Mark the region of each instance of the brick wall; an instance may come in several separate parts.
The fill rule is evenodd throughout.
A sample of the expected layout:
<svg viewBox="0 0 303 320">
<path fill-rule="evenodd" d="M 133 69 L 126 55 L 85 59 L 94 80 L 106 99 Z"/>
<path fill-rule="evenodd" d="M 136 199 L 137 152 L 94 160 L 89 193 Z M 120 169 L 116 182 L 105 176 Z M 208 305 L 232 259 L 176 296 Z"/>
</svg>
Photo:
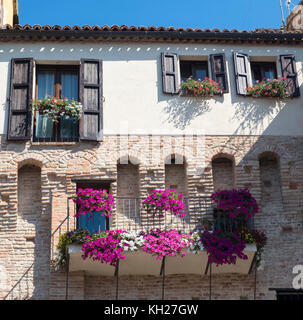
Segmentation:
<svg viewBox="0 0 303 320">
<path fill-rule="evenodd" d="M 76 190 L 76 180 L 111 180 L 111 190 L 114 196 L 126 192 L 138 193 L 142 199 L 152 188 L 164 188 L 166 184 L 173 185 L 181 183 L 184 171 L 181 167 L 165 167 L 165 159 L 170 153 L 184 155 L 186 160 L 186 176 L 183 187 L 187 184 L 187 196 L 192 197 L 198 195 L 210 196 L 216 186 L 231 182 L 231 163 L 215 163 L 211 161 L 222 154 L 234 159 L 234 186 L 238 188 L 248 187 L 261 206 L 261 213 L 255 218 L 256 228 L 266 231 L 269 240 L 264 252 L 263 262 L 257 273 L 257 297 L 263 299 L 274 298 L 274 294 L 267 289 L 271 287 L 292 287 L 292 269 L 295 264 L 303 264 L 302 230 L 303 210 L 302 194 L 303 190 L 303 137 L 241 136 L 206 136 L 204 155 L 194 154 L 198 149 L 200 137 L 194 137 L 194 141 L 187 141 L 188 137 L 160 137 L 160 148 L 150 153 L 152 138 L 148 136 L 136 137 L 129 136 L 130 156 L 139 160 L 140 164 L 124 167 L 116 165 L 121 156 L 117 150 L 122 143 L 117 137 L 106 136 L 104 142 L 54 146 L 16 142 L 8 143 L 2 138 L 0 150 L 0 272 L 6 276 L 0 281 L 0 298 L 4 296 L 26 269 L 35 261 L 35 267 L 29 275 L 34 279 L 30 285 L 34 290 L 32 296 L 35 299 L 45 298 L 60 299 L 64 298 L 65 282 L 65 273 L 52 271 L 49 267 L 50 232 L 55 230 L 67 215 L 67 200 Z M 192 275 L 167 277 L 167 298 L 189 299 L 193 298 L 208 299 L 208 277 L 199 277 Z M 84 274 L 70 274 L 71 286 L 75 288 L 75 292 L 71 291 L 71 296 L 88 299 L 111 297 L 114 295 L 113 278 L 92 277 Z M 214 298 L 252 298 L 253 275 L 226 275 L 214 277 Z M 152 299 L 161 297 L 161 277 L 122 277 L 119 285 L 121 297 L 133 297 L 137 299 Z M 261 154 L 277 154 L 278 163 L 269 158 L 262 160 Z M 205 160 L 206 170 L 195 170 Z M 73 203 L 69 201 L 71 217 L 73 213 Z M 30 186 L 25 190 L 21 190 L 21 184 Z M 159 162 L 148 162 L 152 158 L 158 158 Z M 118 226 L 114 216 L 112 223 L 114 227 Z M 175 170 L 171 176 L 167 176 L 170 170 Z M 62 233 L 67 227 L 65 223 L 62 227 Z M 192 153 L 187 153 L 188 144 Z M 30 236 L 35 235 L 35 244 Z M 21 290 L 27 290 L 25 284 Z M 74 227 L 71 220 L 70 228 Z"/>
<path fill-rule="evenodd" d="M 212 164 L 213 183 L 213 187 L 215 191 L 219 190 L 228 189 L 233 189 L 234 187 L 234 172 L 233 161 L 229 159 L 221 157 L 213 159 Z"/>
</svg>

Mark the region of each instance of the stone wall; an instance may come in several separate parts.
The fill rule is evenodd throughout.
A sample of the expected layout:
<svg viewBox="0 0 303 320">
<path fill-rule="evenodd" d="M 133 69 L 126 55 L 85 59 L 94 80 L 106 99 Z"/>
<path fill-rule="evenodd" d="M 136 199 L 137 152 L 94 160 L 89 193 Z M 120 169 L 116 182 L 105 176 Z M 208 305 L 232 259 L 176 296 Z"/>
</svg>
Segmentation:
<svg viewBox="0 0 303 320">
<path fill-rule="evenodd" d="M 267 233 L 268 243 L 264 251 L 263 261 L 257 273 L 257 299 L 273 299 L 275 294 L 267 289 L 273 287 L 292 287 L 292 267 L 303 262 L 302 230 L 303 210 L 302 194 L 303 190 L 303 137 L 247 136 L 196 136 L 192 139 L 186 136 L 160 136 L 158 148 L 151 150 L 152 136 L 128 136 L 130 159 L 137 159 L 139 163 L 124 167 L 117 166 L 118 160 L 128 153 L 118 148 L 122 145 L 117 136 L 106 136 L 103 143 L 57 144 L 58 145 L 13 142 L 7 143 L 3 138 L 0 148 L 0 272 L 4 275 L 0 283 L 0 298 L 4 296 L 13 285 L 34 261 L 35 265 L 29 276 L 30 295 L 34 299 L 48 298 L 57 299 L 65 299 L 65 273 L 55 271 L 49 267 L 49 256 L 51 249 L 50 236 L 66 217 L 68 205 L 70 209 L 70 229 L 74 227 L 73 212 L 73 203 L 68 198 L 76 192 L 76 180 L 111 180 L 111 192 L 116 196 L 129 185 L 134 188 L 131 192 L 139 193 L 141 198 L 147 195 L 152 188 L 164 188 L 166 180 L 165 159 L 172 154 L 184 155 L 186 162 L 186 172 L 187 196 L 192 197 L 199 195 L 208 196 L 214 191 L 214 169 L 212 160 L 222 154 L 234 159 L 234 184 L 236 188 L 248 187 L 259 203 L 262 210 L 255 219 L 255 227 Z M 115 279 L 106 277 L 93 277 L 80 273 L 70 275 L 70 298 L 96 299 L 115 298 Z M 209 276 L 167 276 L 166 299 L 208 299 Z M 213 276 L 213 299 L 253 299 L 254 274 L 248 275 L 235 275 Z M 157 277 L 121 277 L 119 284 L 121 298 L 148 299 L 161 298 L 161 276 Z M 25 215 L 26 201 L 34 201 L 34 207 Z M 22 179 L 27 182 L 28 189 L 20 189 Z M 32 217 L 31 226 L 27 228 L 26 216 Z M 225 180 L 224 174 L 215 177 L 215 181 L 220 184 L 220 177 Z M 115 216 L 112 220 L 112 227 L 118 226 Z M 22 288 L 23 297 L 26 296 L 26 282 Z M 67 227 L 66 222 L 60 229 L 62 233 Z M 200 139 L 204 140 L 205 144 L 201 153 L 202 145 Z M 200 168 L 205 161 L 205 170 Z M 271 158 L 261 157 L 270 154 Z"/>
</svg>

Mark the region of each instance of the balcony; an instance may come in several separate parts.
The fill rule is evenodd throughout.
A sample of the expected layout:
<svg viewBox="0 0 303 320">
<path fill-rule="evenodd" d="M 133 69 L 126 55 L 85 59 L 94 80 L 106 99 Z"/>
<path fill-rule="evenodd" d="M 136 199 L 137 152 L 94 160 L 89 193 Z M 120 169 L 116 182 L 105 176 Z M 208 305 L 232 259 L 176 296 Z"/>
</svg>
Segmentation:
<svg viewBox="0 0 303 320">
<path fill-rule="evenodd" d="M 187 254 L 182 258 L 181 256 L 167 257 L 158 260 L 152 255 L 141 250 L 122 253 L 126 256 L 126 260 L 120 260 L 116 268 L 110 265 L 89 259 L 83 260 L 82 258 L 81 245 L 73 244 L 68 247 L 69 261 L 69 271 L 84 271 L 90 275 L 109 276 L 120 275 L 147 275 L 158 276 L 164 272 L 166 275 L 187 274 L 207 275 L 211 273 L 216 274 L 224 274 L 228 273 L 247 274 L 251 273 L 252 267 L 256 252 L 256 246 L 253 244 L 247 244 L 244 252 L 248 258 L 247 260 L 237 259 L 236 264 L 217 266 L 209 265 L 207 252 L 204 250 L 196 254 L 189 251 L 184 252 Z M 217 229 L 221 229 L 227 232 L 234 230 L 241 227 L 237 222 L 227 219 L 219 210 L 214 210 L 211 199 L 204 197 L 186 198 L 184 202 L 186 204 L 187 212 L 186 216 L 182 219 L 166 212 L 163 217 L 154 217 L 147 213 L 142 207 L 140 198 L 122 197 L 116 197 L 116 211 L 111 220 L 99 215 L 90 219 L 89 226 L 94 232 L 102 230 L 106 225 L 106 229 L 115 230 L 122 230 L 138 232 L 158 228 L 162 230 L 166 230 L 175 229 L 183 233 L 188 233 L 195 231 L 202 230 L 205 224 L 211 224 Z M 79 220 L 74 222 L 75 226 L 79 227 Z M 102 219 L 97 221 L 93 219 Z"/>
</svg>

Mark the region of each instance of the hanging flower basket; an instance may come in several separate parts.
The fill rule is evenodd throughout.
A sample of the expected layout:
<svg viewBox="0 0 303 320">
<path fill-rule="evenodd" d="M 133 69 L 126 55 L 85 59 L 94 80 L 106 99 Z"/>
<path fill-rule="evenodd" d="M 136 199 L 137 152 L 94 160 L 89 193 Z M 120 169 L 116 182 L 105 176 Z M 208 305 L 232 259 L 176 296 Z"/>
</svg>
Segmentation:
<svg viewBox="0 0 303 320">
<path fill-rule="evenodd" d="M 105 190 L 96 190 L 89 188 L 83 189 L 79 188 L 77 193 L 73 200 L 79 207 L 75 216 L 77 217 L 81 215 L 86 215 L 87 213 L 100 212 L 101 215 L 111 216 L 115 205 L 114 197 Z"/>
<path fill-rule="evenodd" d="M 142 203 L 144 209 L 149 213 L 153 214 L 154 216 L 158 215 L 160 217 L 164 217 L 164 212 L 169 211 L 173 214 L 182 218 L 186 215 L 186 208 L 183 202 L 184 198 L 183 194 L 178 195 L 175 191 L 171 189 L 159 190 L 155 189 Z"/>
<path fill-rule="evenodd" d="M 246 221 L 254 216 L 259 210 L 257 202 L 251 194 L 247 188 L 243 189 L 235 190 L 237 189 L 229 190 L 223 190 L 216 192 L 211 195 L 211 198 L 214 202 L 218 211 L 224 212 L 229 215 L 233 219 L 242 219 Z"/>
</svg>

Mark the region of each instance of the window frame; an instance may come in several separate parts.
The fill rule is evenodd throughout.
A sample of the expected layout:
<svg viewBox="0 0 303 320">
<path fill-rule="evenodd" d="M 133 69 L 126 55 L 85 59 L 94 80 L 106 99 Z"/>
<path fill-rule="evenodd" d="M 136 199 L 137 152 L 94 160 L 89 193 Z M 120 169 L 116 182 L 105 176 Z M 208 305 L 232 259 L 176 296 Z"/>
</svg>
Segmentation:
<svg viewBox="0 0 303 320">
<path fill-rule="evenodd" d="M 251 78 L 252 84 L 255 84 L 257 80 L 258 81 L 260 82 L 264 80 L 264 79 L 267 80 L 267 78 L 265 76 L 265 69 L 268 67 L 273 67 L 274 71 L 274 79 L 277 79 L 278 75 L 277 65 L 276 61 L 258 61 L 250 60 L 250 66 Z M 254 67 L 259 67 L 260 69 L 261 79 L 255 79 L 254 74 L 255 74 L 253 70 Z"/>
<path fill-rule="evenodd" d="M 55 73 L 54 80 L 54 91 L 52 95 L 49 92 L 49 95 L 57 97 L 61 97 L 61 88 L 62 90 L 61 76 L 63 72 L 76 72 L 78 79 L 78 102 L 80 99 L 80 65 L 76 64 L 68 65 L 42 64 L 36 64 L 35 77 L 35 91 L 34 95 L 37 100 L 38 96 L 38 76 L 39 72 L 49 71 L 53 71 Z M 36 116 L 33 112 L 32 118 L 33 116 L 33 120 L 32 122 L 33 126 L 32 133 L 32 142 L 51 142 L 56 143 L 67 142 L 78 142 L 80 139 L 80 133 L 79 131 L 80 127 L 78 122 L 79 129 L 78 127 L 78 134 L 76 138 L 62 138 L 60 132 L 60 118 L 58 123 L 54 123 L 53 132 L 53 136 L 50 138 L 37 138 L 35 129 L 37 124 L 36 121 Z"/>
<path fill-rule="evenodd" d="M 196 70 L 198 69 L 198 65 L 204 65 L 206 70 L 206 77 L 209 78 L 210 69 L 209 66 L 208 60 L 193 60 L 179 59 L 180 80 L 181 84 L 182 82 L 182 68 L 181 64 L 183 63 L 187 63 L 191 65 L 191 71 L 193 79 L 198 80 L 197 76 L 196 75 Z M 205 80 L 206 79 L 201 79 L 201 81 Z"/>
<path fill-rule="evenodd" d="M 62 86 L 61 81 L 61 76 L 62 72 L 67 71 L 72 71 L 77 73 L 78 78 L 78 82 L 79 84 L 80 70 L 80 66 L 78 65 L 61 65 L 37 64 L 36 67 L 36 75 L 35 92 L 35 96 L 37 99 L 38 95 L 38 73 L 42 71 L 54 71 L 55 73 L 55 83 L 54 85 L 55 91 L 52 96 L 58 97 L 62 96 L 61 95 L 61 90 Z M 78 85 L 78 101 L 80 98 L 80 88 Z"/>
</svg>

